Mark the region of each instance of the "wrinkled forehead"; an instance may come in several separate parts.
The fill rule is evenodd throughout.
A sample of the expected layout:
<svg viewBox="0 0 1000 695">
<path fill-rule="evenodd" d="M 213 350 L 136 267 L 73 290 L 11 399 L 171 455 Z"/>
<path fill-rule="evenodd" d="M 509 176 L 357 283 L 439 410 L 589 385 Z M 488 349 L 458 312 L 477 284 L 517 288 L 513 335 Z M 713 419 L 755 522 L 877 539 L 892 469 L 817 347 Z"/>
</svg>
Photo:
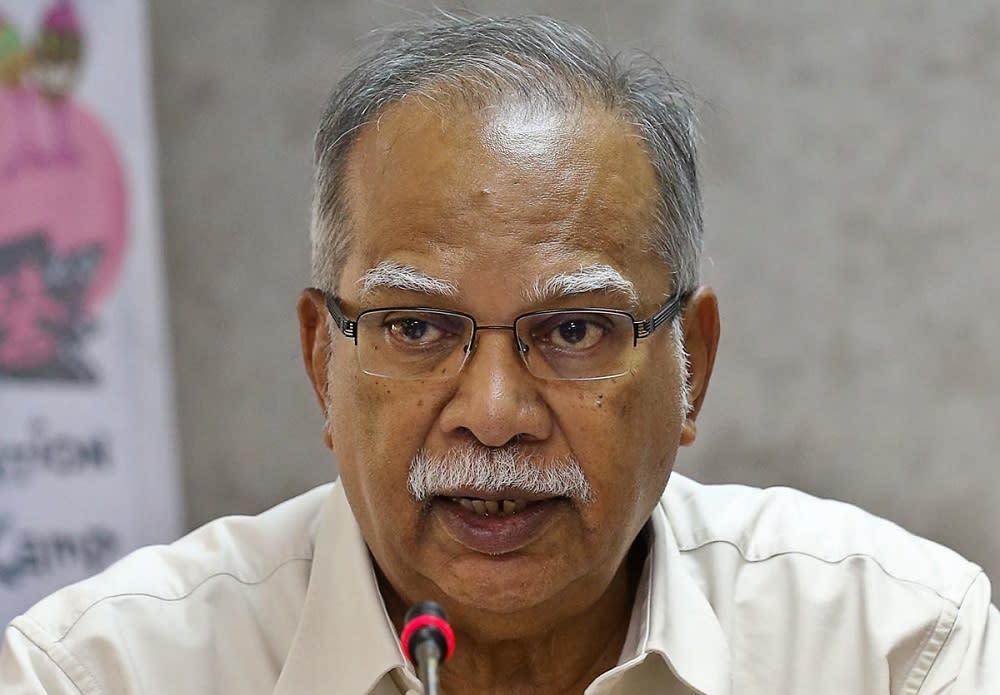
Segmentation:
<svg viewBox="0 0 1000 695">
<path fill-rule="evenodd" d="M 634 128 L 606 109 L 584 105 L 571 109 L 543 104 L 509 103 L 477 107 L 453 105 L 448 109 L 418 96 L 394 105 L 360 134 L 348 160 L 346 190 L 352 225 L 353 245 L 344 278 L 350 283 L 385 260 L 426 268 L 427 264 L 458 268 L 477 257 L 505 259 L 512 264 L 523 258 L 547 267 L 540 272 L 550 275 L 584 266 L 611 266 L 626 275 L 649 257 L 649 235 L 654 227 L 657 194 L 656 177 L 645 147 Z"/>
</svg>

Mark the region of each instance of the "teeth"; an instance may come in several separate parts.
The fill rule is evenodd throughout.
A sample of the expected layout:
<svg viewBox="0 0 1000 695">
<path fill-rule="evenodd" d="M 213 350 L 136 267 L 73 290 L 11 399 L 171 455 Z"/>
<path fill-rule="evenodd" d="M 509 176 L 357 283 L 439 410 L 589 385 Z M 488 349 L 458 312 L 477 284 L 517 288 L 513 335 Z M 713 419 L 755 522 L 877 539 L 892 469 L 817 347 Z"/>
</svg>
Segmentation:
<svg viewBox="0 0 1000 695">
<path fill-rule="evenodd" d="M 459 503 L 463 508 L 476 513 L 482 516 L 508 516 L 524 510 L 528 504 L 526 500 L 485 500 L 473 498 L 457 497 L 452 497 L 452 501 Z"/>
</svg>

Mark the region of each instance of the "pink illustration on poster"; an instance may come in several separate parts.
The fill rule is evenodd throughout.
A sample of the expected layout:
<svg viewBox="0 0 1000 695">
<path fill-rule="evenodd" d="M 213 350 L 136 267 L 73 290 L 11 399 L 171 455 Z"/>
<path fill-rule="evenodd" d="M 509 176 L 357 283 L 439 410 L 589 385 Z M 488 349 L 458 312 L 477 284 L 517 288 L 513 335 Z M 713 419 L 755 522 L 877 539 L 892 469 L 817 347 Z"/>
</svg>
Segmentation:
<svg viewBox="0 0 1000 695">
<path fill-rule="evenodd" d="M 118 155 L 100 120 L 72 98 L 86 43 L 71 0 L 59 0 L 44 14 L 41 28 L 33 42 L 24 41 L 13 23 L 0 18 L 0 151 L 0 309 L 0 378 L 89 382 L 98 379 L 98 371 L 82 359 L 80 347 L 99 329 L 95 319 L 98 307 L 117 278 L 126 246 L 128 209 L 125 181 Z"/>
<path fill-rule="evenodd" d="M 0 0 L 0 627 L 48 593 L 97 572 L 138 546 L 173 541 L 182 527 L 158 211 L 146 0 Z"/>
</svg>

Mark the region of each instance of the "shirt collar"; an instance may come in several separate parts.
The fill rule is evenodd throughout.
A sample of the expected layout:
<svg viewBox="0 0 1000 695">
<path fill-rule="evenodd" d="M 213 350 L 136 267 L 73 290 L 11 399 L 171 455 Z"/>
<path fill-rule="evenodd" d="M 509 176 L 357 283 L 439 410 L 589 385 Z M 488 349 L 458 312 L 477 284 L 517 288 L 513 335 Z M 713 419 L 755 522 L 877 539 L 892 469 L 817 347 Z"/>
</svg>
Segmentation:
<svg viewBox="0 0 1000 695">
<path fill-rule="evenodd" d="M 411 687 L 416 687 L 416 678 L 404 658 L 378 588 L 370 556 L 341 484 L 335 485 L 324 504 L 316 527 L 313 562 L 300 622 L 275 689 L 274 695 L 309 695 L 329 692 L 335 680 L 338 692 L 369 693 L 389 673 L 395 671 Z M 653 654 L 663 659 L 677 678 L 694 692 L 703 695 L 731 695 L 728 644 L 714 611 L 693 577 L 685 570 L 683 559 L 661 502 L 655 506 L 648 525 L 650 548 L 637 592 L 620 666 L 599 679 L 626 677 L 628 670 Z"/>
<path fill-rule="evenodd" d="M 630 634 L 635 630 L 636 657 L 646 653 L 654 653 L 662 657 L 679 680 L 695 692 L 704 695 L 729 695 L 731 691 L 731 671 L 729 647 L 721 625 L 710 603 L 692 575 L 687 571 L 662 501 L 654 509 L 650 520 L 651 546 L 644 575 L 645 587 L 640 583 L 630 627 Z"/>
<path fill-rule="evenodd" d="M 326 695 L 331 692 L 370 693 L 388 672 L 397 669 L 406 670 L 406 663 L 380 593 L 368 550 L 344 493 L 342 484 L 336 484 L 323 506 L 316 531 L 313 561 L 300 621 L 273 695 Z"/>
</svg>

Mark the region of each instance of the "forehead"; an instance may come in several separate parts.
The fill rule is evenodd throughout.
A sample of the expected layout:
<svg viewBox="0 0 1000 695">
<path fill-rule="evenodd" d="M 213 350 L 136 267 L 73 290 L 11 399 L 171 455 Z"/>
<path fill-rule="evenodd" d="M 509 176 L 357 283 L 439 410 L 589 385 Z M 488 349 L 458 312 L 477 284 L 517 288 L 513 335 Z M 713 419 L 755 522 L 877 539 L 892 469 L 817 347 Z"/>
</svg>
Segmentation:
<svg viewBox="0 0 1000 695">
<path fill-rule="evenodd" d="M 644 146 L 635 129 L 603 108 L 585 105 L 569 110 L 545 105 L 517 103 L 478 108 L 451 104 L 447 108 L 418 97 L 396 104 L 361 132 L 349 157 L 346 182 L 354 239 L 344 278 L 389 259 L 421 266 L 440 265 L 458 273 L 478 261 L 505 258 L 509 267 L 560 270 L 586 263 L 607 263 L 631 275 L 650 260 L 648 235 L 652 229 L 657 197 L 656 178 Z"/>
</svg>

